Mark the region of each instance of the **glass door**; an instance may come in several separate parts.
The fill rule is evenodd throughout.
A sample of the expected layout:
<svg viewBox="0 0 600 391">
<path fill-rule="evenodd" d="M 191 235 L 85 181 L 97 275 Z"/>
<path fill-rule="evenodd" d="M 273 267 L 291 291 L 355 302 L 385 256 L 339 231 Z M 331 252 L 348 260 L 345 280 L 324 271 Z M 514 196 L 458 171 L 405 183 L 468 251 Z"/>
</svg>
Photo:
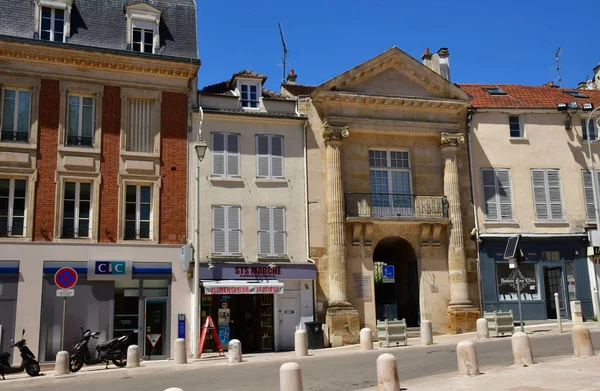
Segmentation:
<svg viewBox="0 0 600 391">
<path fill-rule="evenodd" d="M 144 355 L 145 359 L 167 359 L 167 337 L 166 333 L 168 317 L 167 316 L 167 298 L 145 298 L 145 314 L 144 345 Z"/>
</svg>

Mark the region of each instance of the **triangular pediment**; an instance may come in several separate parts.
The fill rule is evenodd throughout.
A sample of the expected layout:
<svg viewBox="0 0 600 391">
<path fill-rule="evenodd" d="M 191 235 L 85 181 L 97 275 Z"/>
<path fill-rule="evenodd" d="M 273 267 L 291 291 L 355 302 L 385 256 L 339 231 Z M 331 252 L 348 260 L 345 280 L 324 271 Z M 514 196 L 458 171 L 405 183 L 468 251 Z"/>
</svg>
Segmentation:
<svg viewBox="0 0 600 391">
<path fill-rule="evenodd" d="M 335 77 L 319 86 L 315 92 L 322 91 L 339 91 L 352 92 L 358 94 L 394 97 L 412 97 L 430 99 L 448 99 L 469 101 L 470 97 L 462 90 L 438 74 L 396 47 L 393 47 L 385 52 Z"/>
<path fill-rule="evenodd" d="M 152 14 L 157 14 L 160 16 L 162 12 L 161 10 L 154 7 L 146 3 L 142 2 L 136 2 L 138 3 L 133 3 L 128 5 L 125 7 L 128 12 L 130 12 L 134 11 Z"/>
</svg>

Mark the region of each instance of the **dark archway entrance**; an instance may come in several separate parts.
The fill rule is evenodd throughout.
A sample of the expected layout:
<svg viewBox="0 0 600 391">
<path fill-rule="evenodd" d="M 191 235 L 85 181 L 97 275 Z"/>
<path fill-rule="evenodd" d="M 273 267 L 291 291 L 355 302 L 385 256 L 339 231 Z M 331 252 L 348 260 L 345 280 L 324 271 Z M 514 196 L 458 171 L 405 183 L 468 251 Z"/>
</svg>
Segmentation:
<svg viewBox="0 0 600 391">
<path fill-rule="evenodd" d="M 408 327 L 417 327 L 420 323 L 420 317 L 418 271 L 418 266 L 416 254 L 410 243 L 401 237 L 387 237 L 378 242 L 373 254 L 375 286 L 376 316 L 378 320 L 391 319 L 406 319 Z M 393 265 L 395 270 L 395 278 L 392 282 L 382 277 L 382 269 L 384 265 Z"/>
</svg>

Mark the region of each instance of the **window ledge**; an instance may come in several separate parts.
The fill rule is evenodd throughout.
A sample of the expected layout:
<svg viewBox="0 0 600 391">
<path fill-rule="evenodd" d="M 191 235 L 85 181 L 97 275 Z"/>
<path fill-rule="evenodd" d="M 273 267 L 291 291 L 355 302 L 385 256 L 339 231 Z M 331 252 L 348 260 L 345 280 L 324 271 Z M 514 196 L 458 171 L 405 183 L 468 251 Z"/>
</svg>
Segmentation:
<svg viewBox="0 0 600 391">
<path fill-rule="evenodd" d="M 141 239 L 122 239 L 122 238 L 118 240 L 119 245 L 120 244 L 143 245 L 152 245 L 159 244 L 159 240 Z"/>
<path fill-rule="evenodd" d="M 287 184 L 287 179 L 283 178 L 256 178 L 255 181 L 256 184 Z"/>
<path fill-rule="evenodd" d="M 160 153 L 154 153 L 134 152 L 122 150 L 121 150 L 120 154 L 122 157 L 139 158 L 160 158 Z"/>
<path fill-rule="evenodd" d="M 276 263 L 281 262 L 287 263 L 291 262 L 291 259 L 286 255 L 278 255 L 274 256 L 264 255 L 258 255 L 257 260 L 260 262 L 272 262 Z"/>
<path fill-rule="evenodd" d="M 569 226 L 569 222 L 565 221 L 534 221 L 534 225 L 538 226 L 553 227 L 567 227 Z"/>
<path fill-rule="evenodd" d="M 509 137 L 509 141 L 512 143 L 518 143 L 529 144 L 529 139 L 526 137 Z"/>
<path fill-rule="evenodd" d="M 90 147 L 75 147 L 69 146 L 59 145 L 58 150 L 60 152 L 74 153 L 81 154 L 98 154 L 102 153 L 100 148 Z"/>
<path fill-rule="evenodd" d="M 245 262 L 245 259 L 243 255 L 227 255 L 217 254 L 213 254 L 209 257 L 211 261 L 228 262 L 226 261 L 233 262 Z"/>
<path fill-rule="evenodd" d="M 3 149 L 10 149 L 31 150 L 36 150 L 37 148 L 37 143 L 28 143 L 22 142 L 24 143 L 12 142 L 0 142 L 0 148 Z"/>
<path fill-rule="evenodd" d="M 58 238 L 53 241 L 56 243 L 98 243 L 97 239 L 87 238 Z"/>
<path fill-rule="evenodd" d="M 221 177 L 213 176 L 209 178 L 211 182 L 215 182 L 234 183 L 239 183 L 243 182 L 243 179 L 240 177 Z"/>
<path fill-rule="evenodd" d="M 517 221 L 512 220 L 508 221 L 490 221 L 484 220 L 484 225 L 487 226 L 498 226 L 515 227 L 519 227 L 520 223 Z"/>
<path fill-rule="evenodd" d="M 33 238 L 29 237 L 13 236 L 9 236 L 7 237 L 0 237 L 0 243 L 15 242 L 31 242 Z"/>
</svg>

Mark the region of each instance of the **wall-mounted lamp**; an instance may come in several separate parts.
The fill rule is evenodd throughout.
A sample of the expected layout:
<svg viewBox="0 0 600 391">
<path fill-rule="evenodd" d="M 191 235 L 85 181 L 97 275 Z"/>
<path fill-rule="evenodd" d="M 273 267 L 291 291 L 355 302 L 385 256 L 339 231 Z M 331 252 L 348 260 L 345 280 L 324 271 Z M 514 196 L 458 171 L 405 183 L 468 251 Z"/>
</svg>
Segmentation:
<svg viewBox="0 0 600 391">
<path fill-rule="evenodd" d="M 584 113 L 585 112 L 593 111 L 594 107 L 593 103 L 583 103 L 582 108 Z"/>
<path fill-rule="evenodd" d="M 557 106 L 557 110 L 560 112 L 567 111 L 569 108 L 567 104 L 565 103 L 558 103 Z"/>
<path fill-rule="evenodd" d="M 577 103 L 577 102 L 573 102 L 575 101 L 569 103 L 569 109 L 572 110 L 577 110 L 579 107 Z"/>
<path fill-rule="evenodd" d="M 201 140 L 198 140 L 194 147 L 196 151 L 199 161 L 202 161 L 205 155 L 205 153 L 207 149 L 207 144 L 203 139 L 199 139 Z"/>
</svg>

